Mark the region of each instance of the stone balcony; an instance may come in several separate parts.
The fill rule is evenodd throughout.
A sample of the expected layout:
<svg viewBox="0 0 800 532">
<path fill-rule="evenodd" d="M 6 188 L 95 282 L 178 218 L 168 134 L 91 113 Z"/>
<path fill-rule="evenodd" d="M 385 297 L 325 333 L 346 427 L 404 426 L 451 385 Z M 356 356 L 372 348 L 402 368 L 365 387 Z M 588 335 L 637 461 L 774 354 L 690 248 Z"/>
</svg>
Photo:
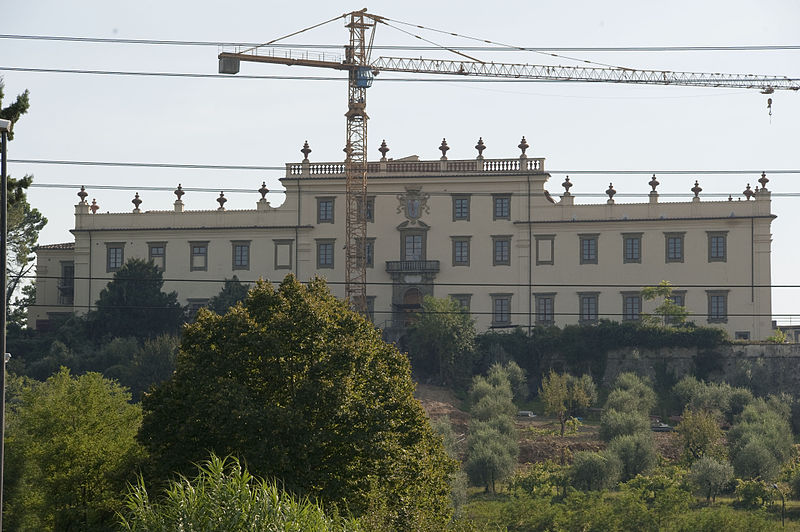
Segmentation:
<svg viewBox="0 0 800 532">
<path fill-rule="evenodd" d="M 424 274 L 438 273 L 440 268 L 440 262 L 437 260 L 405 260 L 401 261 L 386 261 L 386 269 L 387 273 L 408 274 Z"/>
</svg>

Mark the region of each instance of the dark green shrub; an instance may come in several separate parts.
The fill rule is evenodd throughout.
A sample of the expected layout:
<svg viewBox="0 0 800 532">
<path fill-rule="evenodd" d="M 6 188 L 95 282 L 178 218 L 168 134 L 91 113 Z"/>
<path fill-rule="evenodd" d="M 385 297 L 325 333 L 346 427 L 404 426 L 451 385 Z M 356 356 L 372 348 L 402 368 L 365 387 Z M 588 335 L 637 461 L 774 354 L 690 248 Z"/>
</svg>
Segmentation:
<svg viewBox="0 0 800 532">
<path fill-rule="evenodd" d="M 575 454 L 573 463 L 569 470 L 569 478 L 571 486 L 577 489 L 586 491 L 610 489 L 615 486 L 620 476 L 622 464 L 617 456 L 609 452 L 597 452 L 583 451 Z"/>
<path fill-rule="evenodd" d="M 626 481 L 632 479 L 637 475 L 646 473 L 654 467 L 658 461 L 658 455 L 651 434 L 646 431 L 631 435 L 619 436 L 611 441 L 608 446 L 608 451 L 612 453 L 618 457 L 622 465 L 621 474 L 621 480 Z"/>
</svg>

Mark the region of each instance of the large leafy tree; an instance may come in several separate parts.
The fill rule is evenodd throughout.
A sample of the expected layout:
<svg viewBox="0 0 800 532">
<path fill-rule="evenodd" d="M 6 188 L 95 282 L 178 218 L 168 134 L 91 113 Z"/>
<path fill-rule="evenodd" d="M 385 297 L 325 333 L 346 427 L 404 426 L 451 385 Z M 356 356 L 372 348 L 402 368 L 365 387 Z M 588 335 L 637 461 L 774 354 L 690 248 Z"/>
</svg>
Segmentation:
<svg viewBox="0 0 800 532">
<path fill-rule="evenodd" d="M 94 335 L 98 336 L 152 338 L 164 334 L 176 333 L 183 321 L 183 310 L 177 300 L 177 292 L 164 293 L 162 289 L 164 283 L 161 270 L 151 262 L 133 258 L 129 260 L 115 273 L 113 278 L 101 292 L 94 311 L 88 317 Z"/>
<path fill-rule="evenodd" d="M 135 439 L 141 420 L 141 408 L 129 403 L 130 396 L 124 388 L 96 373 L 88 373 L 79 377 L 73 377 L 66 367 L 43 383 L 29 382 L 11 402 L 8 422 L 6 487 L 8 495 L 6 513 L 9 530 L 110 530 L 113 526 L 116 511 L 120 508 L 126 481 L 134 480 L 136 467 L 142 456 L 142 449 Z M 19 386 L 12 382 L 12 391 Z"/>
<path fill-rule="evenodd" d="M 270 283 L 259 280 L 243 303 L 222 316 L 201 309 L 194 324 L 186 325 L 174 376 L 142 399 L 145 413 L 140 439 L 151 452 L 155 476 L 165 479 L 173 472 L 187 473 L 211 451 L 221 456 L 234 455 L 244 460 L 254 475 L 280 479 L 284 487 L 294 493 L 318 497 L 327 504 L 338 504 L 360 516 L 377 507 L 386 513 L 390 528 L 402 530 L 423 526 L 442 527 L 450 515 L 448 476 L 455 468 L 432 429 L 420 404 L 414 399 L 408 359 L 393 346 L 384 342 L 372 324 L 330 293 L 323 280 L 314 279 L 306 287 L 289 274 L 276 290 Z"/>
<path fill-rule="evenodd" d="M 437 299 L 427 295 L 423 300 L 422 309 L 407 337 L 409 352 L 415 364 L 415 369 L 436 376 L 438 384 L 452 385 L 459 368 L 471 370 L 470 357 L 474 348 L 475 332 L 474 322 L 457 301 L 451 298 Z"/>
</svg>

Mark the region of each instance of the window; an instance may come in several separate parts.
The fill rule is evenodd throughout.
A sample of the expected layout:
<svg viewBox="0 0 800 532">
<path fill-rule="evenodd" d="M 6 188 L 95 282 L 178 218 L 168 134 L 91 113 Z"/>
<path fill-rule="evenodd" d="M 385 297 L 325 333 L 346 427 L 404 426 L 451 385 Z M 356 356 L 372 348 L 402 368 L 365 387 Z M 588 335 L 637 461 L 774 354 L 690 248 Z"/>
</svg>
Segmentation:
<svg viewBox="0 0 800 532">
<path fill-rule="evenodd" d="M 585 234 L 583 235 L 579 235 L 580 249 L 580 264 L 598 264 L 598 234 Z"/>
<path fill-rule="evenodd" d="M 538 325 L 549 326 L 554 324 L 554 305 L 555 293 L 549 293 L 547 294 L 534 294 L 535 300 L 535 320 Z"/>
<path fill-rule="evenodd" d="M 375 311 L 375 304 L 376 296 L 366 296 L 366 307 L 367 315 L 371 322 L 375 321 L 374 315 Z"/>
<path fill-rule="evenodd" d="M 60 263 L 61 267 L 61 275 L 58 282 L 58 303 L 61 305 L 72 305 L 74 302 L 74 261 L 64 261 Z"/>
<path fill-rule="evenodd" d="M 536 265 L 550 265 L 554 264 L 554 243 L 555 235 L 535 235 L 536 251 Z"/>
<path fill-rule="evenodd" d="M 190 242 L 190 271 L 206 271 L 208 267 L 208 242 Z"/>
<path fill-rule="evenodd" d="M 708 262 L 727 262 L 727 232 L 707 232 L 708 238 Z"/>
<path fill-rule="evenodd" d="M 748 331 L 735 331 L 735 340 L 750 340 L 750 332 Z"/>
<path fill-rule="evenodd" d="M 189 298 L 187 301 L 187 308 L 189 315 L 193 317 L 201 308 L 206 308 L 210 299 L 204 298 Z"/>
<path fill-rule="evenodd" d="M 623 233 L 623 263 L 641 263 L 641 248 L 642 246 L 641 241 L 642 233 Z"/>
<path fill-rule="evenodd" d="M 623 308 L 622 317 L 623 321 L 632 321 L 639 320 L 642 307 L 642 299 L 640 293 L 622 293 L 623 303 Z"/>
<path fill-rule="evenodd" d="M 334 268 L 334 240 L 324 239 L 326 240 L 317 240 L 317 268 Z"/>
<path fill-rule="evenodd" d="M 674 289 L 669 299 L 676 305 L 685 307 L 685 291 L 674 291 Z"/>
<path fill-rule="evenodd" d="M 374 252 L 375 238 L 367 238 L 365 250 L 366 257 L 365 262 L 366 267 L 373 268 L 374 266 Z"/>
<path fill-rule="evenodd" d="M 510 195 L 493 195 L 493 219 L 496 220 L 501 219 L 510 220 L 510 202 L 511 198 Z"/>
<path fill-rule="evenodd" d="M 416 261 L 425 260 L 426 256 L 426 243 L 425 232 L 417 231 L 404 231 L 401 235 L 401 257 L 407 261 Z"/>
<path fill-rule="evenodd" d="M 165 254 L 166 242 L 149 242 L 148 245 L 148 254 L 149 260 L 153 262 L 162 272 L 165 271 Z"/>
<path fill-rule="evenodd" d="M 375 238 L 367 238 L 365 244 L 364 250 L 365 256 L 365 266 L 370 268 L 374 267 L 374 250 Z M 358 243 L 361 244 L 361 239 L 358 239 Z"/>
<path fill-rule="evenodd" d="M 469 266 L 470 262 L 470 237 L 466 236 L 464 237 L 452 237 L 452 258 L 453 266 Z"/>
<path fill-rule="evenodd" d="M 492 294 L 492 326 L 507 326 L 511 324 L 510 303 L 512 295 L 510 294 Z"/>
<path fill-rule="evenodd" d="M 114 272 L 119 270 L 124 263 L 124 243 L 107 243 L 107 272 Z"/>
<path fill-rule="evenodd" d="M 232 241 L 232 270 L 250 270 L 250 241 Z"/>
<path fill-rule="evenodd" d="M 727 307 L 728 291 L 707 291 L 708 301 L 708 323 L 722 323 L 727 322 Z"/>
<path fill-rule="evenodd" d="M 469 314 L 470 310 L 471 294 L 451 294 L 450 298 L 454 300 L 459 304 L 461 308 L 465 313 Z"/>
<path fill-rule="evenodd" d="M 684 262 L 684 237 L 685 233 L 665 233 L 665 241 L 666 251 L 665 260 L 667 263 L 672 262 Z"/>
<path fill-rule="evenodd" d="M 334 223 L 334 197 L 317 197 L 317 223 Z"/>
<path fill-rule="evenodd" d="M 469 222 L 470 216 L 470 195 L 457 195 L 453 197 L 453 215 L 452 217 L 453 221 L 464 220 Z"/>
<path fill-rule="evenodd" d="M 685 308 L 686 304 L 686 291 L 676 291 L 674 290 L 669 298 L 672 303 Z M 667 324 L 678 324 L 674 317 L 667 317 Z"/>
<path fill-rule="evenodd" d="M 366 203 L 366 207 L 365 218 L 367 222 L 374 222 L 375 202 L 375 198 L 376 197 L 372 196 L 367 198 Z"/>
<path fill-rule="evenodd" d="M 492 236 L 493 242 L 493 266 L 504 265 L 510 265 L 510 252 L 511 236 L 504 235 L 502 236 Z"/>
<path fill-rule="evenodd" d="M 281 239 L 282 240 L 273 240 L 274 244 L 274 255 L 275 253 L 274 265 L 276 270 L 281 269 L 291 269 L 292 267 L 293 247 L 294 241 Z"/>
<path fill-rule="evenodd" d="M 599 293 L 579 293 L 579 323 L 585 324 L 597 322 L 598 317 L 598 303 Z"/>
</svg>

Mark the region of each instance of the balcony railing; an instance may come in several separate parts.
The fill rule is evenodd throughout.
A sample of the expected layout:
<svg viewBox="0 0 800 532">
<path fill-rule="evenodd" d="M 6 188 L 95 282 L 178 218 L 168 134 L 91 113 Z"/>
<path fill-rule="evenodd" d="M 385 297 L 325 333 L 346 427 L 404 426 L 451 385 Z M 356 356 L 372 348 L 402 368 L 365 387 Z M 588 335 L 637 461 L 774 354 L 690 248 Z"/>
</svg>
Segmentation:
<svg viewBox="0 0 800 532">
<path fill-rule="evenodd" d="M 386 271 L 389 273 L 435 273 L 439 272 L 440 264 L 439 260 L 406 260 L 402 261 L 386 261 Z"/>
<path fill-rule="evenodd" d="M 371 162 L 366 163 L 368 175 L 422 174 L 438 174 L 442 175 L 453 174 L 459 175 L 470 174 L 506 174 L 510 172 L 544 172 L 544 158 L 511 158 L 507 159 L 482 159 L 427 161 L 412 161 L 406 160 Z M 286 163 L 287 176 L 340 177 L 344 176 L 346 171 L 346 164 L 342 162 L 307 162 L 303 163 Z"/>
</svg>

